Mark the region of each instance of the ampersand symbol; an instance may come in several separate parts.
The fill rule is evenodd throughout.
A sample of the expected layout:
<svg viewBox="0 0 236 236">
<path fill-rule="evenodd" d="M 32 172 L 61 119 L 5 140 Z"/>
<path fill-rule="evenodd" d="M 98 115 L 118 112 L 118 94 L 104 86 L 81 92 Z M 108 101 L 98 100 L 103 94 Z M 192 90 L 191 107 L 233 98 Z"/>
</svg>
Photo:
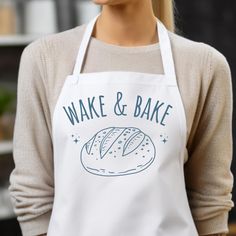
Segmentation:
<svg viewBox="0 0 236 236">
<path fill-rule="evenodd" d="M 128 105 L 122 105 L 122 107 L 120 106 L 120 102 L 122 98 L 122 92 L 117 92 L 117 99 L 116 103 L 114 107 L 114 113 L 118 116 L 122 115 L 126 116 L 127 114 L 124 113 L 125 107 Z"/>
</svg>

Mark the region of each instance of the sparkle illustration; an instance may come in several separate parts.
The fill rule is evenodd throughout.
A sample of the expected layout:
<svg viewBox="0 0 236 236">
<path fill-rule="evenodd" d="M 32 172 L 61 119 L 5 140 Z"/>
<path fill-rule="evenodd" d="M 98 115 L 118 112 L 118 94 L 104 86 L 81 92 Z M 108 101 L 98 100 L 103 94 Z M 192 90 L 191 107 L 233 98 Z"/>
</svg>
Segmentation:
<svg viewBox="0 0 236 236">
<path fill-rule="evenodd" d="M 73 141 L 76 143 L 79 141 L 77 138 Z"/>
<path fill-rule="evenodd" d="M 168 140 L 168 136 L 166 134 L 162 134 L 160 135 L 161 139 L 161 143 L 162 142 L 165 144 Z"/>
<path fill-rule="evenodd" d="M 80 136 L 76 134 L 77 135 L 73 134 L 71 136 L 74 143 L 77 144 L 80 140 Z"/>
</svg>

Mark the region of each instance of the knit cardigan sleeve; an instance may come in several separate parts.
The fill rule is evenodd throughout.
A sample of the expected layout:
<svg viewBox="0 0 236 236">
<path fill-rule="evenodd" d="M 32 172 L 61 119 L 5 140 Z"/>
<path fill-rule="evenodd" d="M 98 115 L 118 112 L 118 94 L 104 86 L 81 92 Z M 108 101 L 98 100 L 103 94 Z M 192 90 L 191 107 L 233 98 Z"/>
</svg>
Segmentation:
<svg viewBox="0 0 236 236">
<path fill-rule="evenodd" d="M 219 51 L 208 45 L 207 55 L 203 66 L 204 70 L 202 76 L 204 86 L 207 85 L 207 89 L 201 92 L 199 98 L 199 106 L 196 113 L 194 122 L 196 128 L 192 129 L 188 142 L 188 150 L 189 158 L 185 165 L 186 188 L 192 213 L 199 235 L 207 235 L 221 233 L 228 233 L 228 213 L 234 205 L 232 200 L 233 176 L 231 169 L 233 143 L 232 134 L 232 123 L 233 97 L 232 90 L 231 73 L 229 65 L 225 57 Z"/>
<path fill-rule="evenodd" d="M 15 167 L 10 176 L 10 183 L 9 190 L 15 213 L 20 224 L 23 236 L 29 236 L 42 234 L 47 232 L 53 201 L 54 188 L 53 177 L 53 166 L 51 134 L 51 126 L 48 106 L 46 96 L 47 96 L 44 82 L 42 78 L 45 77 L 42 64 L 43 58 L 40 48 L 42 44 L 40 40 L 28 45 L 24 50 L 21 57 L 20 66 L 18 76 L 17 99 L 17 109 L 14 129 L 13 146 L 13 155 Z"/>
</svg>

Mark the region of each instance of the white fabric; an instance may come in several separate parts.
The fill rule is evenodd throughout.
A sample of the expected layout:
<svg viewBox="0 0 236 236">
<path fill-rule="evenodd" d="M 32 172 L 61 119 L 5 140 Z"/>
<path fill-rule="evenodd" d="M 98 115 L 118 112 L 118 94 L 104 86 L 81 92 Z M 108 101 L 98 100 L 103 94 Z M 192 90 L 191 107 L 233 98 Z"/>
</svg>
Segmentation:
<svg viewBox="0 0 236 236">
<path fill-rule="evenodd" d="M 109 236 L 194 236 L 198 235 L 189 207 L 184 180 L 184 148 L 186 144 L 186 134 L 187 130 L 185 113 L 177 83 L 169 36 L 164 25 L 157 18 L 157 27 L 164 70 L 164 74 L 156 74 L 126 71 L 110 71 L 87 73 L 80 73 L 82 67 L 93 28 L 99 14 L 88 23 L 78 54 L 73 74 L 67 77 L 55 107 L 52 126 L 53 136 L 55 192 L 54 203 L 47 236 L 92 236 L 96 235 Z"/>
</svg>

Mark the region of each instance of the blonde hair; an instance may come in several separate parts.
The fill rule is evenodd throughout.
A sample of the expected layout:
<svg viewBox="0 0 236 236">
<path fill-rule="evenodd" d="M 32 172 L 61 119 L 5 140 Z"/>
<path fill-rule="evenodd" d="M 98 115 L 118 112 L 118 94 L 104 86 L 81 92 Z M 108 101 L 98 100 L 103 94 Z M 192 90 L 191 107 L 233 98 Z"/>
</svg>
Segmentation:
<svg viewBox="0 0 236 236">
<path fill-rule="evenodd" d="M 175 27 L 174 12 L 174 4 L 173 0 L 152 0 L 152 4 L 154 13 L 157 18 L 165 25 L 167 29 L 173 32 L 175 31 Z"/>
</svg>

